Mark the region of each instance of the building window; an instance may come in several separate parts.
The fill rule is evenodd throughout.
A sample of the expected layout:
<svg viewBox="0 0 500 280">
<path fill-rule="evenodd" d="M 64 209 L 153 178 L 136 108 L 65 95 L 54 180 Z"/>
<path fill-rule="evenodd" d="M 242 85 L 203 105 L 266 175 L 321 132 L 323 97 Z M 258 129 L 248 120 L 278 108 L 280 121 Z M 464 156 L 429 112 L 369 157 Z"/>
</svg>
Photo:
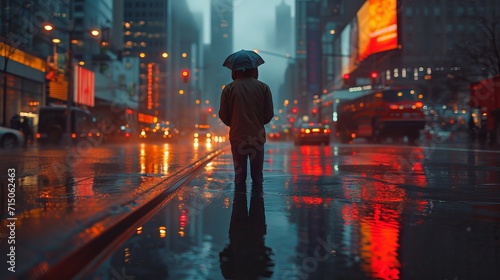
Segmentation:
<svg viewBox="0 0 500 280">
<path fill-rule="evenodd" d="M 434 7 L 434 16 L 441 16 L 441 11 L 440 7 Z"/>
<path fill-rule="evenodd" d="M 81 18 L 76 18 L 74 22 L 75 26 L 83 26 L 83 19 Z"/>
<path fill-rule="evenodd" d="M 411 7 L 410 7 L 406 9 L 406 15 L 407 17 L 411 17 L 413 12 Z"/>
</svg>

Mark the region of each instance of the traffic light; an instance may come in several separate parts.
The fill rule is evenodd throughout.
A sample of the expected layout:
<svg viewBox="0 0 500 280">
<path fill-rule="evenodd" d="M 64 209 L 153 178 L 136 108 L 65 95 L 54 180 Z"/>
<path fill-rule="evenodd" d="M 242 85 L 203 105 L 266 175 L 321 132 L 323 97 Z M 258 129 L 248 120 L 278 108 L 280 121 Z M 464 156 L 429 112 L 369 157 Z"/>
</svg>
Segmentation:
<svg viewBox="0 0 500 280">
<path fill-rule="evenodd" d="M 371 72 L 370 76 L 371 78 L 371 83 L 372 87 L 374 85 L 376 85 L 377 77 L 378 77 L 378 73 L 376 72 Z"/>
<path fill-rule="evenodd" d="M 208 113 L 212 113 L 213 112 L 213 108 L 212 107 L 208 107 L 207 110 Z"/>
<path fill-rule="evenodd" d="M 315 116 L 316 116 L 318 108 L 317 110 L 317 108 L 313 108 L 312 111 L 312 115 Z"/>
<path fill-rule="evenodd" d="M 185 69 L 181 71 L 181 76 L 183 80 L 184 83 L 187 83 L 189 80 L 189 70 Z"/>
<path fill-rule="evenodd" d="M 350 79 L 351 77 L 349 73 L 345 73 L 343 76 L 343 82 L 344 86 L 350 87 L 351 86 L 350 81 L 351 83 Z"/>
<path fill-rule="evenodd" d="M 297 114 L 298 113 L 298 109 L 295 107 L 293 107 L 291 111 L 293 115 L 294 114 Z"/>
</svg>

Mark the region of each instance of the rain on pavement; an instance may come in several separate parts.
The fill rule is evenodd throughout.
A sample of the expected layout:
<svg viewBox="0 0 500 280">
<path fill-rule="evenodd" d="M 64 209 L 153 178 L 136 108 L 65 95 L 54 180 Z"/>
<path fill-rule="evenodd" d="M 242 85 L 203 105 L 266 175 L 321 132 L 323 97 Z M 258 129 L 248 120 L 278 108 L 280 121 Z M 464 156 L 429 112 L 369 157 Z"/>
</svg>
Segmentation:
<svg viewBox="0 0 500 280">
<path fill-rule="evenodd" d="M 168 177 L 207 155 L 215 148 L 203 146 L 197 147 L 168 144 L 161 145 L 135 144 L 133 145 L 100 145 L 89 147 L 82 145 L 74 147 L 36 147 L 25 150 L 0 150 L 2 161 L 0 165 L 6 176 L 8 168 L 15 168 L 17 181 L 15 210 L 16 218 L 16 232 L 17 271 L 24 271 L 37 264 L 44 263 L 44 259 L 58 258 L 61 251 L 71 251 L 64 247 L 74 248 L 81 245 L 105 230 L 105 224 L 99 222 L 108 217 L 129 211 L 124 205 L 140 204 L 141 200 L 146 200 L 158 193 Z M 2 176 L 1 200 L 3 210 L 8 209 L 2 204 L 8 200 L 5 184 L 7 177 Z M 2 253 L 7 251 L 7 242 L 0 242 Z M 6 237 L 8 233 L 6 227 L 2 227 L 1 237 Z M 13 276 L 8 271 L 2 270 L 0 278 L 5 279 L 2 275 Z M 7 219 L 2 215 L 2 225 L 7 224 Z M 72 241 L 68 245 L 62 241 Z"/>
<path fill-rule="evenodd" d="M 271 143 L 266 145 L 265 178 L 262 197 L 252 195 L 252 184 L 247 182 L 247 200 L 243 199 L 232 182 L 232 161 L 228 150 L 208 164 L 195 178 L 175 192 L 166 206 L 149 221 L 133 230 L 132 237 L 126 242 L 91 275 L 93 279 L 225 279 L 234 279 L 235 275 L 251 272 L 274 279 L 500 279 L 500 192 L 498 185 L 500 174 L 499 152 L 448 146 L 409 146 L 371 145 L 294 146 L 290 143 Z M 248 216 L 248 224 L 234 222 L 244 206 L 249 208 L 249 213 L 262 211 L 266 214 L 256 221 Z M 234 234 L 229 235 L 230 226 Z"/>
</svg>

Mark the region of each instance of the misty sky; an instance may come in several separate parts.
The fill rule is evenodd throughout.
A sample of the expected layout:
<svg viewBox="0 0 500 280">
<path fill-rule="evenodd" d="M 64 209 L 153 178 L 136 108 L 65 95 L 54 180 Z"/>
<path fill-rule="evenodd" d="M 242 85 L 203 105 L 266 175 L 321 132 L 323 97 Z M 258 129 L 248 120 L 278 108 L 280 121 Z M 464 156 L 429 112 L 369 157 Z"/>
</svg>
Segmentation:
<svg viewBox="0 0 500 280">
<path fill-rule="evenodd" d="M 275 16 L 275 7 L 280 4 L 283 0 L 234 0 L 234 51 L 245 49 L 259 49 L 272 52 L 275 52 L 273 48 L 274 44 Z M 266 54 L 261 54 L 266 63 L 259 67 L 259 79 L 268 84 L 273 92 L 277 94 L 278 88 L 283 81 L 287 60 L 283 58 Z M 188 0 L 189 6 L 195 11 L 203 13 L 205 25 L 204 34 L 205 42 L 209 41 L 209 33 L 210 0 Z M 294 0 L 285 0 L 285 3 L 292 6 L 292 14 L 294 10 Z"/>
</svg>

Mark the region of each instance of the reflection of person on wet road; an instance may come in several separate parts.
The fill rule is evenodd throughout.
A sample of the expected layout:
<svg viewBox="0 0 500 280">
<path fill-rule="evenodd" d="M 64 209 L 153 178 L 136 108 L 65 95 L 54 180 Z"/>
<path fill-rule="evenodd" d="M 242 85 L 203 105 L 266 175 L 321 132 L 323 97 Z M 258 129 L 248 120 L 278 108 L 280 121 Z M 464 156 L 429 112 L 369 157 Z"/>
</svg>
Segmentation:
<svg viewBox="0 0 500 280">
<path fill-rule="evenodd" d="M 246 183 L 236 184 L 231 219 L 229 233 L 229 237 L 230 243 L 219 253 L 221 270 L 225 279 L 257 279 L 260 277 L 271 277 L 273 273 L 272 268 L 274 264 L 270 257 L 272 254 L 272 249 L 264 245 L 264 237 L 266 233 L 266 228 L 262 184 L 253 184 L 249 210 L 247 211 Z"/>
</svg>

